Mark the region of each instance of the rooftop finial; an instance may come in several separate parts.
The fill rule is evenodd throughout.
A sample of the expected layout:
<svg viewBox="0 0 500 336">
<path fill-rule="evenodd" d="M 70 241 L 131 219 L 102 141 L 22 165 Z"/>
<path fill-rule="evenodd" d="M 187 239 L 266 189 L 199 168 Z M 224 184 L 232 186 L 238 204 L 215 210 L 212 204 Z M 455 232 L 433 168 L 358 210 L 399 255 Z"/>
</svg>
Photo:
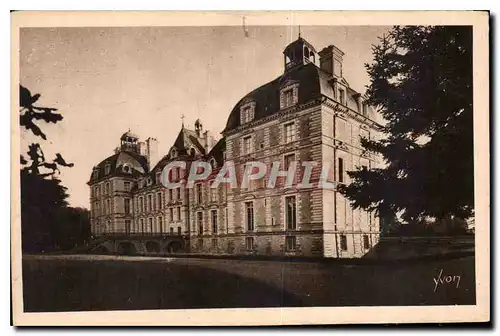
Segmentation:
<svg viewBox="0 0 500 336">
<path fill-rule="evenodd" d="M 184 119 L 185 117 L 183 113 L 181 115 L 182 124 L 182 128 L 184 128 Z"/>
<path fill-rule="evenodd" d="M 298 29 L 298 37 L 301 38 L 301 27 L 299 24 Z"/>
</svg>

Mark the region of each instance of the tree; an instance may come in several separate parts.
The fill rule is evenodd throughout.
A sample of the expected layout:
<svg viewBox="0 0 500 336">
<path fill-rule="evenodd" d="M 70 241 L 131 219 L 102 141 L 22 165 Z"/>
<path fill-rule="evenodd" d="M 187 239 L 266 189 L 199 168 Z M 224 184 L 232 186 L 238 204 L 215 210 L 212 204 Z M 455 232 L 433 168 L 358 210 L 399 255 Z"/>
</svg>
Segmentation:
<svg viewBox="0 0 500 336">
<path fill-rule="evenodd" d="M 68 232 L 62 226 L 75 224 L 68 220 L 77 219 L 79 225 L 84 225 L 82 219 L 86 216 L 80 216 L 81 210 L 68 208 L 66 188 L 61 185 L 61 181 L 55 176 L 59 171 L 59 167 L 73 167 L 73 163 L 67 163 L 59 152 L 51 162 L 47 161 L 39 143 L 33 143 L 28 148 L 27 157 L 21 156 L 20 160 L 21 166 L 21 215 L 22 247 L 24 252 L 34 252 L 51 250 L 58 246 L 64 245 L 63 241 L 65 237 L 60 232 Z M 56 108 L 40 107 L 35 105 L 41 94 L 31 95 L 30 91 L 20 85 L 20 126 L 45 140 L 48 139 L 36 122 L 41 121 L 49 123 L 57 123 L 63 119 L 62 115 L 56 113 Z M 77 211 L 77 215 L 70 216 L 65 214 Z M 72 236 L 67 233 L 66 238 Z"/>
<path fill-rule="evenodd" d="M 360 139 L 365 151 L 380 155 L 385 163 L 384 167 L 368 170 L 364 169 L 348 172 L 352 183 L 339 189 L 355 207 L 377 212 L 382 216 L 398 214 L 406 223 L 418 223 L 430 217 L 440 220 L 455 217 L 466 219 L 473 214 L 474 200 L 472 65 L 472 28 L 465 26 L 396 26 L 373 47 L 374 62 L 366 66 L 371 81 L 367 89 L 367 103 L 378 109 L 387 123 L 382 127 L 382 139 Z"/>
</svg>

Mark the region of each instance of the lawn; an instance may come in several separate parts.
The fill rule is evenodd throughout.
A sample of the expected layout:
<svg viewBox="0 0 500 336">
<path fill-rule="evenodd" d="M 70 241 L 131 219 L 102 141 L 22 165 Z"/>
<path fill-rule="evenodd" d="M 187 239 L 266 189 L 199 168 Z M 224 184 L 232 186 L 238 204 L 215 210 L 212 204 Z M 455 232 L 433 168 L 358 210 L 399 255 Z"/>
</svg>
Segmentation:
<svg viewBox="0 0 500 336">
<path fill-rule="evenodd" d="M 264 307 L 409 305 L 438 305 L 475 304 L 474 256 L 432 261 L 416 261 L 379 265 L 352 265 L 315 262 L 289 262 L 237 260 L 184 259 L 126 257 L 54 256 L 48 257 L 27 256 L 23 259 L 24 309 L 28 312 L 54 311 L 162 309 Z M 460 277 L 460 282 L 446 282 L 448 276 Z M 441 274 L 442 283 L 439 279 L 437 288 L 434 280 Z"/>
</svg>

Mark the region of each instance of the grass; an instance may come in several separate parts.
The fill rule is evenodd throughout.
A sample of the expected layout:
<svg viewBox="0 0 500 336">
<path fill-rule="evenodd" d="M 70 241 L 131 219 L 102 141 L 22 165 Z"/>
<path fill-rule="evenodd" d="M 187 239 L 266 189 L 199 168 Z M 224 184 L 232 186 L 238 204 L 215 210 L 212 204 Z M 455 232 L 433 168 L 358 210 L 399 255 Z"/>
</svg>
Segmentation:
<svg viewBox="0 0 500 336">
<path fill-rule="evenodd" d="M 232 260 L 145 258 L 98 258 L 87 256 L 79 258 L 66 258 L 62 256 L 44 257 L 28 257 L 23 259 L 24 309 L 29 312 L 53 311 L 119 310 L 207 308 L 276 307 L 329 306 L 446 305 L 475 304 L 474 256 L 444 260 L 402 262 L 383 265 L 349 265 L 312 262 L 295 262 Z M 459 289 L 453 284 L 441 284 L 435 292 L 434 279 L 442 268 L 444 275 L 461 276 Z"/>
</svg>

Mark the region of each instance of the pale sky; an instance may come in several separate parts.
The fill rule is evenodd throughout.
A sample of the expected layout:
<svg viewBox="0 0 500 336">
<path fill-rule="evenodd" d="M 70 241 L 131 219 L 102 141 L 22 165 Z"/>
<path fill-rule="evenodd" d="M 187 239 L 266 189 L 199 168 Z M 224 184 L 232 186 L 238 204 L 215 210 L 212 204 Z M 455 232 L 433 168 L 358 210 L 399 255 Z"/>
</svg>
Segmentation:
<svg viewBox="0 0 500 336">
<path fill-rule="evenodd" d="M 150 27 L 120 28 L 21 28 L 20 51 L 20 83 L 31 91 L 42 95 L 37 103 L 41 106 L 58 108 L 65 119 L 57 124 L 39 124 L 48 137 L 47 142 L 22 132 L 21 153 L 26 153 L 29 142 L 36 141 L 41 143 L 47 159 L 51 159 L 59 151 L 67 161 L 76 164 L 73 168 L 62 168 L 60 178 L 68 189 L 70 206 L 89 207 L 89 189 L 86 184 L 93 166 L 112 154 L 122 134 L 130 128 L 144 140 L 150 136 L 159 140 L 159 157 L 167 153 L 181 127 L 181 114 L 185 115 L 185 125 L 191 129 L 195 120 L 199 117 L 205 127 L 219 137 L 232 108 L 247 93 L 279 76 L 283 71 L 283 48 L 297 38 L 298 28 L 286 26 L 248 27 L 249 37 L 246 37 L 242 27 Z M 301 34 L 319 51 L 332 43 L 344 52 L 343 73 L 352 88 L 363 94 L 369 81 L 363 64 L 372 61 L 371 45 L 378 43 L 378 37 L 388 31 L 390 27 L 364 26 L 349 27 L 333 26 L 301 26 Z"/>
</svg>

